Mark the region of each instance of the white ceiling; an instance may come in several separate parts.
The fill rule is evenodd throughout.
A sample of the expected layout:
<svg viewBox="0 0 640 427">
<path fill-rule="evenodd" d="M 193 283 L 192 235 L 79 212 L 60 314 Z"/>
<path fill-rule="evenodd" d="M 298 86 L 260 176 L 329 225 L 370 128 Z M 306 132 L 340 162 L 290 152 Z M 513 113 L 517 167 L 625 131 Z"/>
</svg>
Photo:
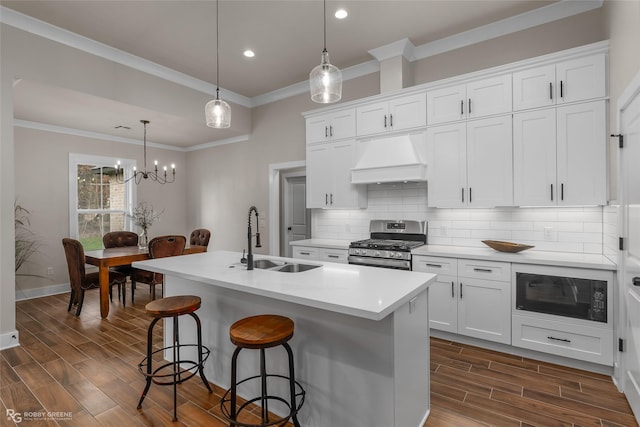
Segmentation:
<svg viewBox="0 0 640 427">
<path fill-rule="evenodd" d="M 30 16 L 208 83 L 215 85 L 216 6 L 214 1 L 111 1 L 1 0 L 2 6 Z M 317 0 L 223 0 L 219 2 L 220 24 L 220 85 L 223 98 L 244 100 L 246 104 L 306 80 L 311 69 L 319 63 L 322 49 L 323 3 Z M 332 63 L 343 70 L 375 59 L 367 51 L 407 38 L 416 46 L 428 44 L 447 37 L 545 6 L 556 1 L 526 0 L 423 0 L 419 1 L 399 0 L 329 0 L 327 4 L 327 47 Z M 124 106 L 112 101 L 29 82 L 16 84 L 15 114 L 16 119 L 140 139 L 142 131 L 139 119 L 151 119 L 148 133 L 149 141 L 185 148 L 235 136 L 205 127 L 204 122 L 196 123 L 131 106 Z M 344 21 L 333 18 L 333 12 L 339 7 L 345 8 L 350 14 Z M 134 128 L 128 134 L 113 130 L 118 123 Z M 249 47 L 257 53 L 253 59 L 245 58 L 241 53 Z"/>
</svg>

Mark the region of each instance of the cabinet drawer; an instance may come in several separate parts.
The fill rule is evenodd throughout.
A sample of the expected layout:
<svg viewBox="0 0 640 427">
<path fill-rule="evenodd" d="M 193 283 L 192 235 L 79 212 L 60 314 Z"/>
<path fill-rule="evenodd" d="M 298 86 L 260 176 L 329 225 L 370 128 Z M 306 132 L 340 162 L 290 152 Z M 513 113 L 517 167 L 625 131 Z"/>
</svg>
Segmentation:
<svg viewBox="0 0 640 427">
<path fill-rule="evenodd" d="M 613 330 L 609 328 L 598 328 L 545 319 L 530 318 L 525 316 L 512 315 L 512 345 L 515 346 L 571 358 L 612 366 L 613 362 Z"/>
<path fill-rule="evenodd" d="M 347 264 L 348 262 L 348 250 L 334 249 L 319 249 L 319 260 Z"/>
<path fill-rule="evenodd" d="M 457 274 L 457 267 L 458 261 L 456 258 L 436 257 L 417 255 L 419 256 L 413 256 L 412 261 L 413 266 L 412 267 L 413 271 L 418 271 L 441 275 L 456 276 Z"/>
<path fill-rule="evenodd" d="M 293 246 L 293 258 L 304 259 L 319 260 L 319 252 L 317 248 L 301 247 L 297 247 Z"/>
<path fill-rule="evenodd" d="M 506 262 L 498 262 L 462 259 L 461 259 L 458 262 L 458 276 L 466 278 L 474 278 L 501 281 L 511 281 L 511 264 Z"/>
</svg>

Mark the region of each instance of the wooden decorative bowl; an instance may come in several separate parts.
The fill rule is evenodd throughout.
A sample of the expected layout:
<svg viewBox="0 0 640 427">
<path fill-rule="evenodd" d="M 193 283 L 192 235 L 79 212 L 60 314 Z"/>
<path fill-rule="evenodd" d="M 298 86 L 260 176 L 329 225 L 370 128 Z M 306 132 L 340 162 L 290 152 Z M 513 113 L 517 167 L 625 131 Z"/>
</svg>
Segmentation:
<svg viewBox="0 0 640 427">
<path fill-rule="evenodd" d="M 498 251 L 503 252 L 516 253 L 525 250 L 533 248 L 535 246 L 514 243 L 510 242 L 490 240 L 483 240 L 482 242 L 488 246 Z"/>
</svg>

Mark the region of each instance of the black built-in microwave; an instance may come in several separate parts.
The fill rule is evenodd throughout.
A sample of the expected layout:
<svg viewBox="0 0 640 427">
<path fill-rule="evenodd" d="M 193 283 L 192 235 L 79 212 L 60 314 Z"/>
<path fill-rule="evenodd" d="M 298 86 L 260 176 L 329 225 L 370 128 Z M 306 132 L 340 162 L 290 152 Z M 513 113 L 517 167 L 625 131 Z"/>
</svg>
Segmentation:
<svg viewBox="0 0 640 427">
<path fill-rule="evenodd" d="M 607 281 L 580 278 L 562 277 L 540 274 L 516 272 L 516 310 L 522 310 L 607 323 Z"/>
</svg>

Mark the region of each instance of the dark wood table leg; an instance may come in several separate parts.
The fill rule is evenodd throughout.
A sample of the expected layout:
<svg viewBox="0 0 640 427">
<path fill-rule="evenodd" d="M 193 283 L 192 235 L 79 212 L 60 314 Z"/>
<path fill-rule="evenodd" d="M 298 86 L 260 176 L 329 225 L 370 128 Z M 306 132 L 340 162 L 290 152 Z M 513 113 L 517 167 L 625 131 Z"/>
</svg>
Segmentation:
<svg viewBox="0 0 640 427">
<path fill-rule="evenodd" d="M 100 297 L 100 306 L 101 316 L 103 319 L 107 317 L 109 313 L 109 267 L 101 265 L 99 268 Z"/>
</svg>

